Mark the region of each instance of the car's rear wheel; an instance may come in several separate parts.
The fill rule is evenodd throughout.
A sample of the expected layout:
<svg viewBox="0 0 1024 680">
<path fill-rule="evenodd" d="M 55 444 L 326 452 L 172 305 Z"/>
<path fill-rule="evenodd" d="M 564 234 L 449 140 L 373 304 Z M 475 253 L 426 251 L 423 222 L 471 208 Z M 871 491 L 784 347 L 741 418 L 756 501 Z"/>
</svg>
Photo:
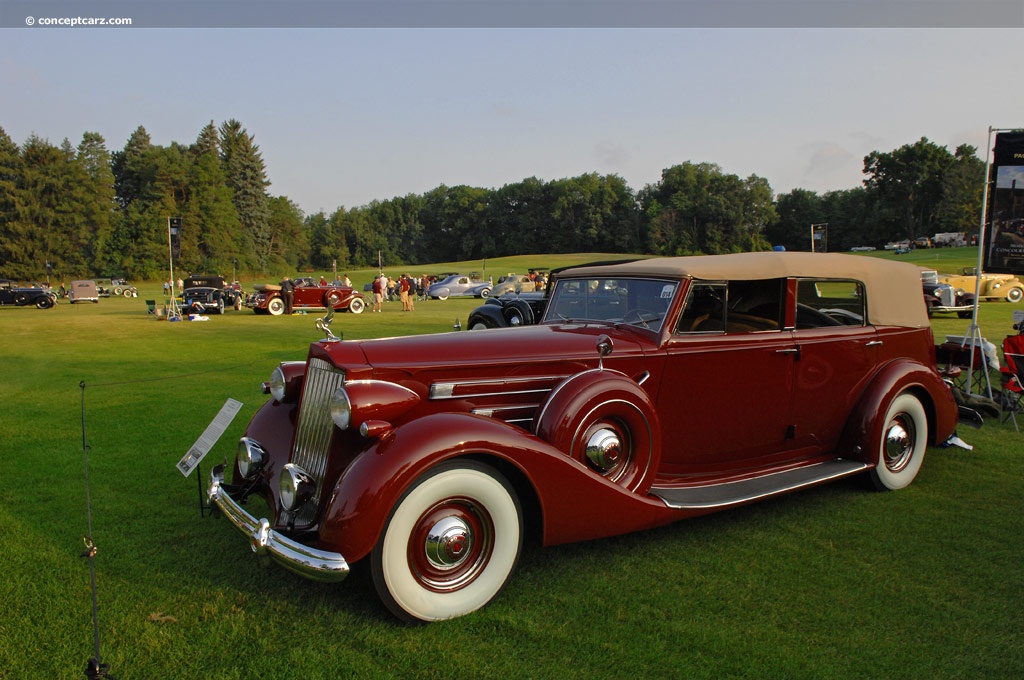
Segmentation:
<svg viewBox="0 0 1024 680">
<path fill-rule="evenodd" d="M 436 299 L 441 300 L 447 300 L 449 297 L 449 293 L 446 289 L 446 291 L 440 292 L 435 295 Z"/>
<path fill-rule="evenodd" d="M 279 316 L 283 314 L 285 310 L 285 304 L 283 299 L 279 297 L 275 297 L 269 301 L 266 307 L 269 314 L 275 316 Z"/>
<path fill-rule="evenodd" d="M 353 314 L 359 314 L 363 312 L 365 308 L 365 303 L 361 298 L 355 297 L 350 301 L 348 309 Z"/>
<path fill-rule="evenodd" d="M 927 415 L 923 406 L 918 398 L 909 392 L 904 392 L 895 398 L 890 404 L 885 414 L 884 424 L 878 444 L 878 463 L 869 473 L 869 477 L 877 490 L 896 490 L 908 486 L 914 479 L 921 468 L 927 447 L 928 433 Z"/>
<path fill-rule="evenodd" d="M 412 621 L 434 621 L 465 615 L 487 604 L 502 590 L 516 565 L 523 542 L 523 515 L 517 496 L 508 481 L 492 467 L 475 461 L 455 460 L 440 464 L 417 479 L 397 502 L 371 555 L 371 566 L 374 584 L 383 602 L 399 618 Z"/>
<path fill-rule="evenodd" d="M 1010 289 L 1007 293 L 1006 297 L 1007 301 L 1013 303 L 1017 303 L 1024 299 L 1024 291 L 1020 288 L 1015 287 Z"/>
</svg>

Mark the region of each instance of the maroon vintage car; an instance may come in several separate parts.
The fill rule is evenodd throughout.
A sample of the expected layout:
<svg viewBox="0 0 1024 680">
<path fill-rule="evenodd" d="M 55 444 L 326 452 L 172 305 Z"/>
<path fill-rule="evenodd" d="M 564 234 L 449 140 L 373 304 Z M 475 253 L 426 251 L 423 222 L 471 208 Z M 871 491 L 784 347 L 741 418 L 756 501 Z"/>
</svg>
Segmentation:
<svg viewBox="0 0 1024 680">
<path fill-rule="evenodd" d="M 331 309 L 359 314 L 365 309 L 366 299 L 362 294 L 347 286 L 335 285 L 318 285 L 310 278 L 297 278 L 294 282 L 293 310 L 320 311 Z M 245 305 L 258 314 L 282 315 L 285 311 L 285 302 L 281 294 L 281 286 L 276 284 L 255 284 L 253 293 L 245 300 Z"/>
<path fill-rule="evenodd" d="M 329 333 L 330 314 L 318 324 L 329 336 L 311 345 L 307 361 L 282 363 L 263 387 L 272 397 L 255 415 L 240 442 L 229 485 L 222 465 L 211 476 L 208 497 L 247 536 L 255 552 L 313 580 L 339 581 L 353 562 L 366 560 L 377 591 L 388 608 L 402 619 L 430 621 L 464 615 L 486 604 L 500 592 L 517 563 L 528 526 L 543 545 L 599 538 L 648 528 L 859 474 L 880 490 L 904 488 L 916 477 L 928 445 L 947 441 L 957 424 L 958 406 L 935 368 L 935 351 L 917 266 L 872 258 L 815 253 L 752 253 L 733 255 L 661 259 L 566 269 L 558 274 L 540 325 L 389 339 L 340 341 Z M 266 503 L 262 519 L 242 506 L 256 496 Z"/>
</svg>

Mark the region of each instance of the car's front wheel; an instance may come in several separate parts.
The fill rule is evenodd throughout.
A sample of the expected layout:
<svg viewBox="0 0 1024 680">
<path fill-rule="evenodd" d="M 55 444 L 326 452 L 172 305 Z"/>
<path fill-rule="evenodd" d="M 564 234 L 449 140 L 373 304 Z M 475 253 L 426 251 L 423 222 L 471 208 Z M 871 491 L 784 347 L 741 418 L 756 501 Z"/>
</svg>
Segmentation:
<svg viewBox="0 0 1024 680">
<path fill-rule="evenodd" d="M 349 311 L 353 314 L 359 314 L 363 312 L 365 308 L 365 302 L 360 298 L 356 297 L 351 300 L 348 307 Z"/>
<path fill-rule="evenodd" d="M 285 304 L 283 299 L 279 297 L 276 297 L 269 301 L 266 307 L 269 314 L 275 316 L 279 316 L 283 314 L 285 310 Z"/>
<path fill-rule="evenodd" d="M 893 400 L 886 411 L 883 428 L 878 445 L 878 463 L 868 474 L 876 490 L 896 490 L 906 487 L 914 480 L 922 465 L 927 445 L 928 433 L 927 415 L 923 406 L 918 398 L 909 392 L 904 392 Z"/>
<path fill-rule="evenodd" d="M 1017 303 L 1024 299 L 1024 291 L 1020 288 L 1014 287 L 1007 292 L 1006 297 L 1007 301 L 1013 303 Z"/>
<path fill-rule="evenodd" d="M 374 584 L 384 604 L 398 617 L 410 621 L 433 621 L 462 616 L 483 607 L 502 590 L 516 565 L 523 542 L 523 515 L 517 496 L 508 481 L 496 470 L 485 464 L 468 460 L 454 460 L 440 464 L 417 479 L 396 504 L 371 555 L 371 565 Z"/>
</svg>

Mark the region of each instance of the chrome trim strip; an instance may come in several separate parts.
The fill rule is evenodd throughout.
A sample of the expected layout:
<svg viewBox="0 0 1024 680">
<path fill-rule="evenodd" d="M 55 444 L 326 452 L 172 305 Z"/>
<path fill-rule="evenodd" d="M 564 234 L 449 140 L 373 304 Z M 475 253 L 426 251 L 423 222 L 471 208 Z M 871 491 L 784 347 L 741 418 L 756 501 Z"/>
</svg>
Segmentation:
<svg viewBox="0 0 1024 680">
<path fill-rule="evenodd" d="M 529 410 L 538 408 L 541 403 L 534 403 L 532 404 L 527 404 L 489 407 L 482 407 L 471 409 L 471 413 L 493 417 L 500 412 Z"/>
<path fill-rule="evenodd" d="M 474 398 L 486 396 L 498 396 L 506 394 L 524 394 L 550 391 L 554 383 L 560 382 L 567 376 L 552 375 L 517 378 L 501 378 L 457 381 L 451 382 L 439 382 L 431 384 L 428 399 L 459 399 Z M 551 385 L 543 388 L 492 391 L 467 393 L 455 396 L 454 391 L 460 387 L 469 387 L 491 385 L 496 387 L 530 383 L 543 383 L 543 381 Z"/>
<path fill-rule="evenodd" d="M 207 494 L 210 501 L 215 504 L 234 525 L 249 537 L 252 551 L 261 557 L 268 557 L 285 568 L 311 580 L 322 582 L 338 582 L 346 578 L 350 570 L 348 563 L 340 553 L 325 551 L 307 546 L 270 529 L 269 521 L 264 518 L 257 519 L 245 511 L 221 486 L 223 479 L 223 466 L 217 466 L 211 474 L 210 484 Z"/>
<path fill-rule="evenodd" d="M 750 502 L 860 473 L 871 468 L 871 464 L 853 460 L 835 459 L 802 467 L 785 470 L 743 480 L 702 486 L 680 487 L 652 487 L 650 494 L 659 498 L 671 509 L 698 509 L 721 508 Z"/>
</svg>

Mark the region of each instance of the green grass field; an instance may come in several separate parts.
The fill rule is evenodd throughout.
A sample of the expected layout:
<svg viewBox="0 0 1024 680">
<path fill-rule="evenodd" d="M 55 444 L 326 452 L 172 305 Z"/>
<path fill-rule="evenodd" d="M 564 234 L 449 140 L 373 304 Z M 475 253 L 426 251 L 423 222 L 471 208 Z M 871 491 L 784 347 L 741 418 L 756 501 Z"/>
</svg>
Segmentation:
<svg viewBox="0 0 1024 680">
<path fill-rule="evenodd" d="M 87 527 L 82 424 L 86 424 L 102 656 L 118 678 L 622 678 L 1017 678 L 1024 667 L 1024 490 L 1024 436 L 1005 423 L 959 432 L 975 449 L 931 449 L 916 483 L 900 492 L 879 495 L 851 480 L 660 529 L 606 540 L 526 552 L 507 590 L 484 610 L 454 621 L 422 626 L 401 626 L 379 604 L 367 573 L 358 572 L 337 586 L 311 583 L 278 568 L 260 569 L 241 535 L 223 519 L 200 518 L 197 478 L 184 478 L 174 467 L 229 396 L 244 402 L 244 408 L 202 467 L 234 455 L 234 442 L 264 397 L 257 389 L 279 360 L 304 360 L 308 343 L 320 337 L 311 314 L 269 318 L 244 310 L 201 322 L 158 322 L 146 314 L 145 298 L 160 299 L 160 283 L 146 283 L 135 300 L 115 299 L 48 310 L 0 308 L 3 362 L 0 368 L 0 553 L 5 575 L 0 581 L 0 679 L 79 678 L 93 650 L 89 563 L 80 556 Z M 384 314 L 338 315 L 333 328 L 349 339 L 446 331 L 479 300 L 419 301 L 414 314 L 401 314 L 399 302 L 387 303 Z M 485 263 L 489 275 L 587 261 L 601 255 L 514 257 Z M 978 323 L 984 335 L 998 343 L 1010 329 L 1013 305 L 985 302 Z M 962 249 L 901 255 L 946 272 L 972 263 L 973 251 Z M 483 268 L 483 262 L 388 269 L 390 274 Z M 937 338 L 965 332 L 969 322 L 952 317 L 933 320 Z M 360 288 L 372 272 L 347 272 Z"/>
</svg>

